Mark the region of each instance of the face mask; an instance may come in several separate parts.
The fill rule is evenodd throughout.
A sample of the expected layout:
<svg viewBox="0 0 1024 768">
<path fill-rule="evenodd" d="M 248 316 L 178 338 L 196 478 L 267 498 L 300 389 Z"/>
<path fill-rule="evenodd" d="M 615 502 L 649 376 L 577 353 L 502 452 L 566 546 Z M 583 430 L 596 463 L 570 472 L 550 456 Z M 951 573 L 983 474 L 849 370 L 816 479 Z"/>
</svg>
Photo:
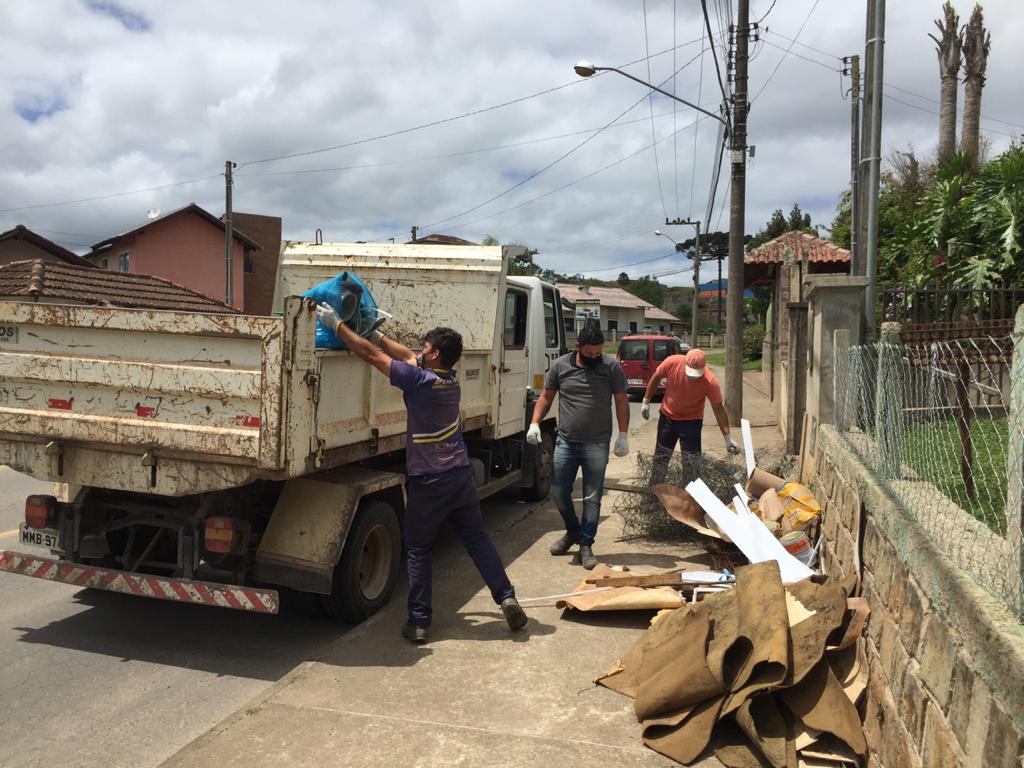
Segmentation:
<svg viewBox="0 0 1024 768">
<path fill-rule="evenodd" d="M 603 356 L 591 357 L 585 356 L 581 353 L 579 357 L 584 366 L 591 368 L 595 367 L 601 363 Z"/>
</svg>

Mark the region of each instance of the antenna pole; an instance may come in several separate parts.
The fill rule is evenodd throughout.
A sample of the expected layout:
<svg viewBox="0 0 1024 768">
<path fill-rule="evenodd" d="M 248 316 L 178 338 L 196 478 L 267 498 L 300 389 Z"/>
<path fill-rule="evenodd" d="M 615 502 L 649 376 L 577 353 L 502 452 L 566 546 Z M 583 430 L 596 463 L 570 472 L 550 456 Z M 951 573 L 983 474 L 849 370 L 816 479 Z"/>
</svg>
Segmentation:
<svg viewBox="0 0 1024 768">
<path fill-rule="evenodd" d="M 233 307 L 233 235 L 232 212 L 232 192 L 233 182 L 232 171 L 235 165 L 232 161 L 225 161 L 225 168 L 225 239 L 226 261 L 225 294 L 225 303 Z"/>
</svg>

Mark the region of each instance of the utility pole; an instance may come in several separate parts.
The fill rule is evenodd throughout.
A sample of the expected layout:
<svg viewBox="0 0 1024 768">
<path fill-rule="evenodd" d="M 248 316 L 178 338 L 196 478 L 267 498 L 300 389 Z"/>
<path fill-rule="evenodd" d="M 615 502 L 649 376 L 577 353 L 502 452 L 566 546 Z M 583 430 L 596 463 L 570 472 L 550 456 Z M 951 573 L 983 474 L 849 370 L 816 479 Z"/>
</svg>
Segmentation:
<svg viewBox="0 0 1024 768">
<path fill-rule="evenodd" d="M 870 89 L 871 110 L 869 122 L 865 121 L 865 133 L 867 137 L 867 153 L 861 162 L 867 165 L 865 200 L 865 236 L 863 243 L 865 274 L 868 279 L 864 303 L 864 313 L 868 340 L 875 337 L 875 307 L 878 243 L 878 215 L 880 175 L 885 17 L 885 0 L 869 0 L 869 9 L 872 13 L 866 43 L 865 57 L 868 69 L 866 73 L 866 88 Z"/>
<path fill-rule="evenodd" d="M 849 58 L 849 72 L 851 79 L 851 192 L 850 198 L 851 212 L 851 273 L 855 275 L 863 273 L 862 266 L 861 242 L 859 237 L 860 217 L 859 203 L 860 197 L 860 167 L 860 55 L 854 55 Z"/>
<path fill-rule="evenodd" d="M 414 243 L 417 239 L 418 229 L 419 228 L 415 225 L 411 227 L 411 239 Z"/>
<path fill-rule="evenodd" d="M 701 224 L 699 220 L 681 219 L 670 220 L 666 218 L 665 226 L 692 225 L 696 230 L 694 264 L 694 291 L 691 322 L 691 347 L 697 347 L 699 300 L 699 273 L 701 258 L 701 246 L 700 242 Z"/>
<path fill-rule="evenodd" d="M 232 212 L 232 195 L 233 181 L 232 172 L 236 164 L 230 161 L 225 161 L 225 239 L 226 261 L 225 296 L 225 303 L 233 306 L 233 235 Z"/>
<path fill-rule="evenodd" d="M 726 384 L 725 403 L 731 425 L 738 428 L 742 414 L 743 389 L 742 372 L 743 328 L 743 287 L 745 208 L 746 135 L 747 131 L 749 0 L 738 0 L 735 35 L 735 81 L 731 153 L 731 176 L 727 306 L 726 310 Z"/>
<path fill-rule="evenodd" d="M 717 295 L 716 299 L 717 311 L 717 324 L 720 329 L 722 325 L 722 318 L 723 310 L 721 297 L 722 287 L 722 259 L 719 253 L 716 259 L 717 263 L 717 286 L 716 291 Z"/>
</svg>

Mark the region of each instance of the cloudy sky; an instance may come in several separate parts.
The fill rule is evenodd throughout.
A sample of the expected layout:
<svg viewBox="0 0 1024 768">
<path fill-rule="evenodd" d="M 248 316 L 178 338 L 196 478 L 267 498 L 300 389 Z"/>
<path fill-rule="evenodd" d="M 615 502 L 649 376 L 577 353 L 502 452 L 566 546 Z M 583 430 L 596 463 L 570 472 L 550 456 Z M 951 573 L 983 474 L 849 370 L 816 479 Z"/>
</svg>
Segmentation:
<svg viewBox="0 0 1024 768">
<path fill-rule="evenodd" d="M 578 59 L 621 68 L 714 111 L 721 100 L 698 0 L 623 0 L 371 2 L 135 2 L 131 0 L 36 0 L 0 3 L 3 52 L 0 62 L 0 231 L 21 223 L 79 252 L 110 235 L 143 223 L 150 209 L 168 211 L 194 200 L 219 216 L 224 206 L 224 161 L 235 161 L 235 210 L 281 216 L 286 239 L 312 239 L 318 226 L 328 241 L 407 239 L 411 225 L 476 240 L 488 235 L 537 248 L 542 265 L 613 279 L 623 267 L 631 275 L 658 274 L 671 284 L 691 279 L 669 242 L 652 234 L 659 227 L 684 240 L 690 228 L 664 228 L 665 217 L 705 217 L 718 124 L 664 97 L 646 98 L 647 90 L 613 72 L 582 80 L 571 69 Z M 757 153 L 748 167 L 747 232 L 757 231 L 776 207 L 787 210 L 797 201 L 816 223 L 830 224 L 839 195 L 848 183 L 850 104 L 838 57 L 864 52 L 864 3 L 828 0 L 752 0 L 751 19 L 764 17 L 750 67 L 752 106 L 748 136 Z M 940 0 L 900 0 L 887 5 L 883 147 L 935 152 L 938 74 L 931 33 Z M 997 152 L 1024 130 L 1020 80 L 1024 67 L 1024 19 L 1019 0 L 990 0 L 984 7 L 993 38 L 981 129 Z M 723 173 L 710 227 L 726 228 L 728 179 Z M 728 25 L 728 0 L 708 0 L 715 37 Z M 954 0 L 965 21 L 971 5 Z"/>
</svg>

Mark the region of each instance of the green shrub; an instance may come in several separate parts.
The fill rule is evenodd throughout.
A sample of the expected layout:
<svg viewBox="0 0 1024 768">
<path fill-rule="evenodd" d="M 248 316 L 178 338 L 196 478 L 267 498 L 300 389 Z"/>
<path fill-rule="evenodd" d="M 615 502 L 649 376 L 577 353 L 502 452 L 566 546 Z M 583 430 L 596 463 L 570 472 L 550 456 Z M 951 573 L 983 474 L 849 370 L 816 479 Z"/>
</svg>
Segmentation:
<svg viewBox="0 0 1024 768">
<path fill-rule="evenodd" d="M 762 355 L 762 344 L 765 338 L 765 330 L 763 326 L 759 325 L 749 325 L 744 328 L 743 341 L 743 355 L 745 359 L 760 359 Z"/>
</svg>

